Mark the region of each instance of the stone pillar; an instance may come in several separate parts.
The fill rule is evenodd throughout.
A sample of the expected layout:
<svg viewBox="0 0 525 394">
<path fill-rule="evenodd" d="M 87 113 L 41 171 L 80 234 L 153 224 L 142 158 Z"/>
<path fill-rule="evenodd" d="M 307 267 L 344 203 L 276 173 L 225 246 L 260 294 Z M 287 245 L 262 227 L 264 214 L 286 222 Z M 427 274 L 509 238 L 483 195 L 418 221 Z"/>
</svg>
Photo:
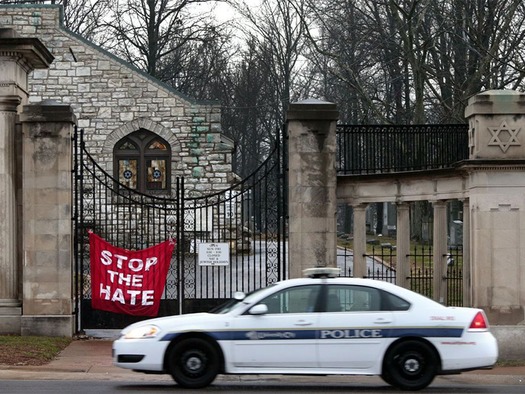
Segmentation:
<svg viewBox="0 0 525 394">
<path fill-rule="evenodd" d="M 303 277 L 303 269 L 319 266 L 336 266 L 336 248 L 337 244 L 336 229 L 336 186 L 337 182 L 335 162 L 336 144 L 336 122 L 338 118 L 338 112 L 335 104 L 314 100 L 308 100 L 290 104 L 287 115 L 289 139 L 288 143 L 289 157 L 289 278 Z"/>
<path fill-rule="evenodd" d="M 433 201 L 433 213 L 434 217 L 433 222 L 433 299 L 442 304 L 446 305 L 447 299 L 447 281 L 446 279 L 447 273 L 447 206 L 446 201 L 440 201 Z"/>
<path fill-rule="evenodd" d="M 524 323 L 525 289 L 525 179 L 525 93 L 507 90 L 497 91 L 493 90 L 478 94 L 470 98 L 465 113 L 469 123 L 469 161 L 461 167 L 468 172 L 469 211 L 471 215 L 470 251 L 472 283 L 472 306 L 484 308 L 492 325 L 512 325 Z"/>
<path fill-rule="evenodd" d="M 21 321 L 20 282 L 19 274 L 20 268 L 17 244 L 19 240 L 16 206 L 17 186 L 20 174 L 16 158 L 20 156 L 19 147 L 16 143 L 16 127 L 17 109 L 20 104 L 28 101 L 28 73 L 36 68 L 47 68 L 53 59 L 51 55 L 39 40 L 28 38 L 17 38 L 12 29 L 0 29 L 0 334 L 19 334 Z"/>
<path fill-rule="evenodd" d="M 361 204 L 353 206 L 354 214 L 353 243 L 353 277 L 362 278 L 367 276 L 366 251 L 366 212 L 367 204 Z"/>
<path fill-rule="evenodd" d="M 409 261 L 410 247 L 410 205 L 404 202 L 397 204 L 396 245 L 397 243 L 396 252 L 397 256 L 396 273 L 396 284 L 402 287 L 409 288 L 409 282 L 408 278 L 410 274 L 410 265 Z"/>
<path fill-rule="evenodd" d="M 19 284 L 16 245 L 17 231 L 15 193 L 16 183 L 14 133 L 15 129 L 16 109 L 21 100 L 19 96 L 5 94 L 2 84 L 0 82 L 0 219 L 0 322 L 0 334 L 18 333 L 20 329 L 21 304 L 19 298 Z"/>
<path fill-rule="evenodd" d="M 23 132 L 23 208 L 24 212 L 23 225 L 23 312 L 21 328 L 22 335 L 72 336 L 74 328 L 72 279 L 73 275 L 73 265 L 72 196 L 72 183 L 71 179 L 72 161 L 72 150 L 71 143 L 76 119 L 70 106 L 51 101 L 45 101 L 41 103 L 24 106 L 20 116 Z"/>
<path fill-rule="evenodd" d="M 469 199 L 463 199 L 463 243 L 462 247 L 463 251 L 463 273 L 462 271 L 463 279 L 463 306 L 471 306 L 471 293 L 472 289 L 471 276 L 470 244 L 470 210 Z"/>
</svg>

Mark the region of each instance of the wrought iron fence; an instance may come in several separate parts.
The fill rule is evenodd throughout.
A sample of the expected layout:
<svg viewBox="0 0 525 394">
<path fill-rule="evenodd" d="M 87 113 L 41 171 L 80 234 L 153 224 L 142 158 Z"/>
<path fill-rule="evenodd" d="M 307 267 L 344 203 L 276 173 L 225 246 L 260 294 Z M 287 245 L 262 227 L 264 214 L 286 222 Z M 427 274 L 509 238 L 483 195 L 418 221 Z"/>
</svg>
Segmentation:
<svg viewBox="0 0 525 394">
<path fill-rule="evenodd" d="M 410 289 L 431 298 L 433 297 L 433 277 L 434 273 L 433 264 L 433 257 L 432 246 L 422 246 L 414 247 L 413 252 L 409 255 L 410 265 L 410 273 L 409 275 Z M 461 246 L 452 246 L 448 248 L 447 259 L 446 290 L 446 305 L 451 306 L 463 306 L 463 255 Z"/>
<path fill-rule="evenodd" d="M 353 125 L 337 125 L 337 169 L 340 174 L 369 174 L 440 169 L 453 167 L 454 163 L 468 158 L 468 126 L 464 124 L 450 125 L 412 125 L 408 126 L 390 125 L 369 125 L 365 126 Z"/>
<path fill-rule="evenodd" d="M 373 245 L 371 249 L 371 253 L 365 255 L 366 263 L 367 278 L 387 281 L 396 284 L 396 272 L 395 268 L 396 256 L 396 249 L 391 245 Z M 345 247 L 338 247 L 337 252 L 337 263 L 340 270 L 340 276 L 349 277 L 353 277 L 353 250 Z"/>
<path fill-rule="evenodd" d="M 408 278 L 411 291 L 412 290 L 428 297 L 432 299 L 433 291 L 433 259 L 432 246 L 426 245 L 416 246 L 408 256 L 410 265 L 409 277 Z"/>
<path fill-rule="evenodd" d="M 408 280 L 410 289 L 432 299 L 433 293 L 433 255 L 431 246 L 417 245 L 408 256 L 410 265 Z M 395 246 L 388 244 L 371 245 L 371 251 L 366 254 L 367 276 L 368 278 L 396 283 L 396 264 L 397 256 Z M 447 284 L 446 305 L 451 306 L 463 306 L 463 259 L 461 246 L 449 247 L 447 258 L 447 271 L 446 280 Z M 340 276 L 351 277 L 353 269 L 353 250 L 345 247 L 339 247 L 337 253 L 337 263 L 340 270 Z"/>
<path fill-rule="evenodd" d="M 463 293 L 463 251 L 462 246 L 450 246 L 447 258 L 447 273 L 446 277 L 447 285 L 447 300 L 446 305 L 451 306 L 464 306 Z"/>
</svg>

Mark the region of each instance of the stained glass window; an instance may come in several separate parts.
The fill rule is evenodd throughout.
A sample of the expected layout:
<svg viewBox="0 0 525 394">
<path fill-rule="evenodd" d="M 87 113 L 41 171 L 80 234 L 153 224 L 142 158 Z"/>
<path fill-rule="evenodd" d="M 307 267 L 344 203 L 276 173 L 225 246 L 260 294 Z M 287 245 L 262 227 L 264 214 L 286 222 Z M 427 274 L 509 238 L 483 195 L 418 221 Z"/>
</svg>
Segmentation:
<svg viewBox="0 0 525 394">
<path fill-rule="evenodd" d="M 154 150 L 158 149 L 159 150 L 167 150 L 167 146 L 165 145 L 161 142 L 157 140 L 154 140 L 148 147 L 148 149 Z"/>
<path fill-rule="evenodd" d="M 138 150 L 136 146 L 132 142 L 128 140 L 129 141 L 124 141 L 119 147 L 118 149 L 121 150 Z"/>
<path fill-rule="evenodd" d="M 118 161 L 119 169 L 119 176 L 118 178 L 120 183 L 126 186 L 131 189 L 137 189 L 137 170 L 138 164 L 137 160 L 132 160 L 122 159 Z"/>
<path fill-rule="evenodd" d="M 114 147 L 114 171 L 120 184 L 132 189 L 147 193 L 170 193 L 171 150 L 169 144 L 159 136 L 145 129 L 141 129 L 121 139 Z"/>
<path fill-rule="evenodd" d="M 166 160 L 146 160 L 147 166 L 147 188 L 153 190 L 166 189 Z"/>
</svg>

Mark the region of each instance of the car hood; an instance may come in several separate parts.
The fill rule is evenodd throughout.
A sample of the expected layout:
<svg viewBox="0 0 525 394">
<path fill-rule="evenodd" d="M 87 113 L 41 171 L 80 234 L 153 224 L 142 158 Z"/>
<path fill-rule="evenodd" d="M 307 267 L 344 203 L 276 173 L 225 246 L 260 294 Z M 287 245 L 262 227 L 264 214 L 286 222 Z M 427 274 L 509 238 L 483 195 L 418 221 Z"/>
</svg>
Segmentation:
<svg viewBox="0 0 525 394">
<path fill-rule="evenodd" d="M 169 332 L 175 332 L 190 330 L 195 330 L 202 331 L 215 328 L 224 327 L 227 323 L 227 319 L 225 314 L 219 314 L 205 313 L 196 313 L 170 316 L 151 319 L 138 322 L 126 327 L 122 330 L 121 334 L 125 334 L 134 328 L 152 324 L 160 328 L 164 333 Z"/>
</svg>

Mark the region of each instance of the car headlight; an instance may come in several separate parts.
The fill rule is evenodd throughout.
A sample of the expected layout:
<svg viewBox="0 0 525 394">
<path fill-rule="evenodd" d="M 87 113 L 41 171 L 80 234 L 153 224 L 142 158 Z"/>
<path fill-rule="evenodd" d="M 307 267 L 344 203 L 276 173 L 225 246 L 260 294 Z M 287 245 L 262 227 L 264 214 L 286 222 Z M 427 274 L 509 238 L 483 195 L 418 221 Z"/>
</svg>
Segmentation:
<svg viewBox="0 0 525 394">
<path fill-rule="evenodd" d="M 123 337 L 126 339 L 140 339 L 153 338 L 157 336 L 160 331 L 159 327 L 152 325 L 143 325 L 145 326 L 140 326 L 132 329 L 124 334 Z"/>
</svg>

